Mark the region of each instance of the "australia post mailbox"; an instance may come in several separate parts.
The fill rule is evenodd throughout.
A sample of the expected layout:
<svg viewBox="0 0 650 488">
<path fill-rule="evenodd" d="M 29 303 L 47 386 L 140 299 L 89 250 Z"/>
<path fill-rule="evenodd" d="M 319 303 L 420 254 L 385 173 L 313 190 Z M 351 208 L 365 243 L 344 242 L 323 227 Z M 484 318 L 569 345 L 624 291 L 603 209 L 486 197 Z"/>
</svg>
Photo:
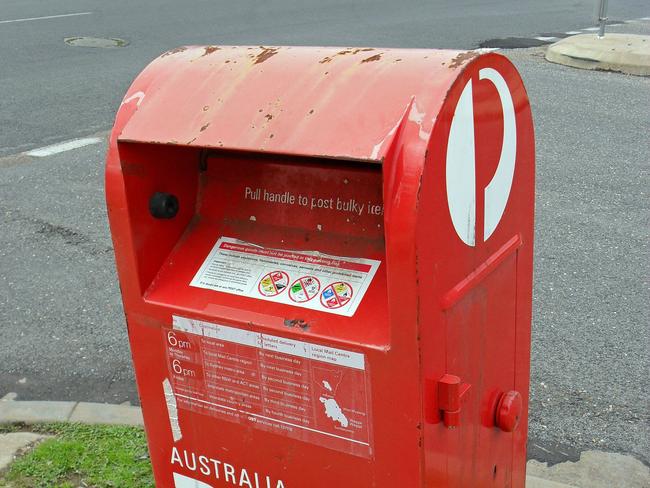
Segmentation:
<svg viewBox="0 0 650 488">
<path fill-rule="evenodd" d="M 425 50 L 205 46 L 175 49 L 160 56 L 137 77 L 118 110 L 107 156 L 106 189 L 109 216 L 138 386 L 157 486 L 164 487 L 330 488 L 515 487 L 524 487 L 529 372 L 534 188 L 534 143 L 530 105 L 518 72 L 505 57 L 492 53 Z"/>
</svg>

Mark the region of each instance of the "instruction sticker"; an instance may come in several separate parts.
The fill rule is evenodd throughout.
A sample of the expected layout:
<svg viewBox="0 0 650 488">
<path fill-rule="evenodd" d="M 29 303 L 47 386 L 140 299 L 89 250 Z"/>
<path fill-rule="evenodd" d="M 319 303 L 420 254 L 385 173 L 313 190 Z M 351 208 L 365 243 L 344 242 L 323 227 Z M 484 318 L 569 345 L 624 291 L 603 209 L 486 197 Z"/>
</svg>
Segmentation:
<svg viewBox="0 0 650 488">
<path fill-rule="evenodd" d="M 316 310 L 347 316 L 353 316 L 381 263 L 377 260 L 326 255 L 315 251 L 296 251 L 266 248 L 228 237 L 221 237 L 217 242 L 191 282 L 191 286 Z"/>
<path fill-rule="evenodd" d="M 369 377 L 365 354 L 353 351 L 307 342 L 173 315 L 172 329 L 164 328 L 163 333 L 169 374 L 178 408 L 300 440 L 343 452 L 368 458 L 372 456 Z"/>
</svg>

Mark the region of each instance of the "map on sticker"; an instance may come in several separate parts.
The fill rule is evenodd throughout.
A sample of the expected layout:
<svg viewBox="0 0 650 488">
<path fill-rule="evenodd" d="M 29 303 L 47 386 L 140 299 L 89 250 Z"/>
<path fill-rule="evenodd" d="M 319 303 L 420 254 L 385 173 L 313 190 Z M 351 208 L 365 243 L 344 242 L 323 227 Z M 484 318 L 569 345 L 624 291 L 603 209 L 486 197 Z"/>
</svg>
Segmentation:
<svg viewBox="0 0 650 488">
<path fill-rule="evenodd" d="M 327 255 L 316 251 L 299 251 L 267 248 L 229 237 L 220 237 L 191 282 L 191 286 L 258 299 L 346 316 L 352 316 L 361 302 L 380 264 L 378 260 Z"/>
</svg>

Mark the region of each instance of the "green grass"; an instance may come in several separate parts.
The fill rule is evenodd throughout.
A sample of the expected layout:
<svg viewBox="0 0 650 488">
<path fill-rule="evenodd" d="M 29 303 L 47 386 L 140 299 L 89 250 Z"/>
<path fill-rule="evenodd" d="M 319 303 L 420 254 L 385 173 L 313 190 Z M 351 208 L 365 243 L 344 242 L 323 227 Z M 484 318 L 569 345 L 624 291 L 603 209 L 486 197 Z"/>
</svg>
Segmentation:
<svg viewBox="0 0 650 488">
<path fill-rule="evenodd" d="M 152 471 L 149 459 L 144 431 L 140 428 L 132 427 L 53 423 L 27 426 L 0 425 L 0 433 L 20 430 L 53 435 L 10 465 L 7 471 L 0 475 L 0 486 L 15 488 L 48 488 L 52 487 L 67 488 L 82 486 L 101 488 L 145 488 L 154 486 Z"/>
</svg>

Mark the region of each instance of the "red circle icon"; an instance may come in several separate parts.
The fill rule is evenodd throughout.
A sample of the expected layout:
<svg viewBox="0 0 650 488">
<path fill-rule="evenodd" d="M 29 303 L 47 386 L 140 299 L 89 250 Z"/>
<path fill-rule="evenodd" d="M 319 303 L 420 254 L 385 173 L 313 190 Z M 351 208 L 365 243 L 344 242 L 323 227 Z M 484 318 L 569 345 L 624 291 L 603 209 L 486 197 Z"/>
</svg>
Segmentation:
<svg viewBox="0 0 650 488">
<path fill-rule="evenodd" d="M 321 285 L 319 280 L 313 276 L 303 276 L 292 283 L 292 284 L 289 290 L 289 296 L 292 301 L 299 303 L 307 302 L 316 296 L 320 290 Z"/>
<path fill-rule="evenodd" d="M 258 285 L 258 290 L 261 295 L 268 297 L 277 296 L 287 288 L 289 281 L 289 277 L 287 273 L 283 271 L 273 271 L 263 276 Z"/>
<path fill-rule="evenodd" d="M 339 308 L 345 306 L 351 299 L 353 295 L 353 290 L 350 284 L 343 282 L 336 282 L 327 286 L 320 295 L 321 304 L 326 308 L 333 309 Z"/>
</svg>

